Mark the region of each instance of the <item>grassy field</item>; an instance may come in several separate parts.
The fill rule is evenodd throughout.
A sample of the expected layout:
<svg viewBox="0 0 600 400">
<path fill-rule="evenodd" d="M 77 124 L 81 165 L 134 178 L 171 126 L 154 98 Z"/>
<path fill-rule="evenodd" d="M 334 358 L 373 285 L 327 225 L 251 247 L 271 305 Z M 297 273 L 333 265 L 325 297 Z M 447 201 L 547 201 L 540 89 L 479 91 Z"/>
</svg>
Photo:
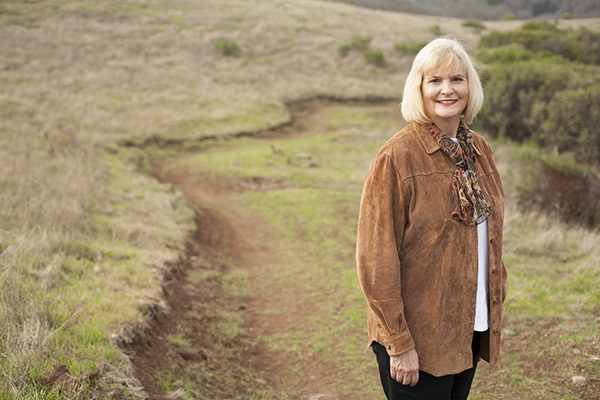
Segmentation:
<svg viewBox="0 0 600 400">
<path fill-rule="evenodd" d="M 3 1 L 0 5 L 0 154 L 5 166 L 0 178 L 0 399 L 145 397 L 141 385 L 121 347 L 140 334 L 154 313 L 168 310 L 160 285 L 167 264 L 181 257 L 194 226 L 194 210 L 198 211 L 198 197 L 189 203 L 178 189 L 147 176 L 160 166 L 166 171 L 185 173 L 191 181 L 217 181 L 224 189 L 223 202 L 242 218 L 258 217 L 257 227 L 269 240 L 253 237 L 269 261 L 248 271 L 233 264 L 219 281 L 218 296 L 252 299 L 262 286 L 283 297 L 280 285 L 292 281 L 296 286 L 294 293 L 306 304 L 319 304 L 318 313 L 309 307 L 293 310 L 303 328 L 292 331 L 268 331 L 268 320 L 285 309 L 261 308 L 261 296 L 252 305 L 254 324 L 264 332 L 263 352 L 277 353 L 272 367 L 297 378 L 266 388 L 259 383 L 249 396 L 279 398 L 302 396 L 310 380 L 309 368 L 328 365 L 333 372 L 321 380 L 323 388 L 350 398 L 358 387 L 367 399 L 378 397 L 372 361 L 364 350 L 363 304 L 353 276 L 353 230 L 362 175 L 377 147 L 403 123 L 387 109 L 331 104 L 315 114 L 297 113 L 294 128 L 262 137 L 220 141 L 219 137 L 289 124 L 293 119 L 286 102 L 318 96 L 342 98 L 398 98 L 412 57 L 394 50 L 395 44 L 428 41 L 439 31 L 460 37 L 473 50 L 479 35 L 456 19 L 395 14 L 315 1 L 155 1 Z M 474 398 L 540 398 L 592 398 L 598 387 L 598 365 L 589 358 L 598 354 L 598 269 L 597 234 L 557 224 L 551 217 L 523 214 L 511 205 L 507 227 L 507 261 L 511 266 L 511 293 L 507 304 L 506 367 L 492 377 L 478 379 Z M 201 369 L 182 386 L 166 372 L 162 376 L 165 392 L 211 393 L 197 383 L 208 376 L 224 388 L 237 376 Z M 370 65 L 356 48 L 343 57 L 338 49 L 358 36 L 371 38 L 367 49 L 382 52 L 384 64 Z M 225 308 L 218 327 L 235 339 L 249 326 L 245 313 Z M 517 152 L 510 144 L 496 144 L 509 188 L 520 175 L 509 168 Z M 57 364 L 65 364 L 70 372 L 66 386 L 53 386 L 43 380 Z M 233 40 L 239 48 L 238 56 L 223 56 L 214 43 L 219 37 Z M 235 362 L 234 340 L 214 343 L 215 354 L 227 350 Z M 569 385 L 569 376 L 578 373 L 588 376 L 588 385 L 580 389 Z M 583 24 L 598 30 L 600 19 L 560 21 L 561 26 Z M 513 29 L 520 21 L 486 22 L 487 29 Z M 172 342 L 186 346 L 186 332 L 172 331 Z M 276 364 L 289 352 L 297 367 Z M 251 378 L 263 380 L 259 364 L 252 364 Z M 188 277 L 194 283 L 208 278 L 193 270 Z M 328 363 L 310 364 L 313 356 Z M 276 318 L 281 329 L 288 321 Z M 353 384 L 342 387 L 351 375 Z"/>
</svg>

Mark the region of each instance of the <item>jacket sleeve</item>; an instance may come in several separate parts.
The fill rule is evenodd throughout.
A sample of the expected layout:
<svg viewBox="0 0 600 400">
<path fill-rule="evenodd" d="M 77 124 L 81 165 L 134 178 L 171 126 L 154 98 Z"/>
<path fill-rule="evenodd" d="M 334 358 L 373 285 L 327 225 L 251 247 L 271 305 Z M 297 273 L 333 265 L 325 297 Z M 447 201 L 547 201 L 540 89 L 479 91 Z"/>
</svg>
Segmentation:
<svg viewBox="0 0 600 400">
<path fill-rule="evenodd" d="M 401 265 L 398 254 L 398 247 L 402 241 L 405 219 L 405 206 L 407 202 L 402 193 L 401 178 L 398 174 L 392 160 L 388 154 L 383 153 L 378 155 L 369 169 L 364 183 L 359 214 L 357 236 L 357 266 L 358 278 L 369 307 L 376 318 L 378 336 L 390 356 L 399 355 L 415 347 L 404 314 L 404 306 L 401 294 Z"/>
</svg>

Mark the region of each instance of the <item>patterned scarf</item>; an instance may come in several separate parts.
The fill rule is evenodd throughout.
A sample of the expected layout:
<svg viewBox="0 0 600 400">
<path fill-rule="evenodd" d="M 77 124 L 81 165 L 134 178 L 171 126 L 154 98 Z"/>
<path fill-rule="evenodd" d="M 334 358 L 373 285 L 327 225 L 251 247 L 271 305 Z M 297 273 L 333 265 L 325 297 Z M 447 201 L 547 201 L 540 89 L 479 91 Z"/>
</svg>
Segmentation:
<svg viewBox="0 0 600 400">
<path fill-rule="evenodd" d="M 427 128 L 438 143 L 443 151 L 449 158 L 455 162 L 457 169 L 454 174 L 452 184 L 452 217 L 457 220 L 471 226 L 477 225 L 482 222 L 489 216 L 491 208 L 486 201 L 479 185 L 479 179 L 477 175 L 474 161 L 473 148 L 473 140 L 472 135 L 468 127 L 461 122 L 458 129 L 457 134 L 458 144 L 440 130 L 434 123 L 428 123 Z"/>
</svg>

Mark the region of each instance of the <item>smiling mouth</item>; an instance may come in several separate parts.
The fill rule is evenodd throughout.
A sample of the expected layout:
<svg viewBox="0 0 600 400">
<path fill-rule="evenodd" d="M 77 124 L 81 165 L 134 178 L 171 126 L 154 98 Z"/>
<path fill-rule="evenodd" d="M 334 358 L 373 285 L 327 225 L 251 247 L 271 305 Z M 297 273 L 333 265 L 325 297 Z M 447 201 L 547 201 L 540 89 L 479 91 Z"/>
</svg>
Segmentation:
<svg viewBox="0 0 600 400">
<path fill-rule="evenodd" d="M 453 104 L 457 102 L 459 100 L 439 100 L 435 101 L 441 104 Z"/>
</svg>

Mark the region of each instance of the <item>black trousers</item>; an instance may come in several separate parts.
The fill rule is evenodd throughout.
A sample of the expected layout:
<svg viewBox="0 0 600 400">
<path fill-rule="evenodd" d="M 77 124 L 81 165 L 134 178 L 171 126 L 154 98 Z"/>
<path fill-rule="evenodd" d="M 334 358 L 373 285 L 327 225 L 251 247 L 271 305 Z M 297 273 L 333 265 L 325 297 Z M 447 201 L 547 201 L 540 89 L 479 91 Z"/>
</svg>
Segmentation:
<svg viewBox="0 0 600 400">
<path fill-rule="evenodd" d="M 378 362 L 381 381 L 384 391 L 388 400 L 463 400 L 467 399 L 469 393 L 479 357 L 480 339 L 481 333 L 475 331 L 472 344 L 473 358 L 473 367 L 457 374 L 438 377 L 433 376 L 425 372 L 419 370 L 419 381 L 415 386 L 403 385 L 391 378 L 390 371 L 390 359 L 385 348 L 380 344 L 374 341 L 371 347 L 375 354 Z"/>
</svg>

